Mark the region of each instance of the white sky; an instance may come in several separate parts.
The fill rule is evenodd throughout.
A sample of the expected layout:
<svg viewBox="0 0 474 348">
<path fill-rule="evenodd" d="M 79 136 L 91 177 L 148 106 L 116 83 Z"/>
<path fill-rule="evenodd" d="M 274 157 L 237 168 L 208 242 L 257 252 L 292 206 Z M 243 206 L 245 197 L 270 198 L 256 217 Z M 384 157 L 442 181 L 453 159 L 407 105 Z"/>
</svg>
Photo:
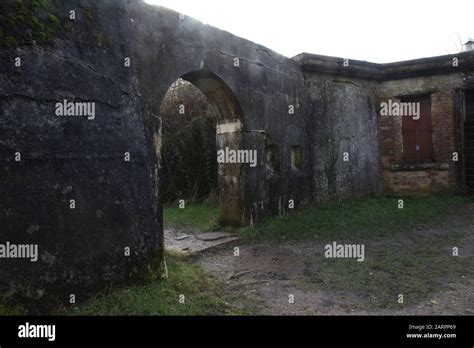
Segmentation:
<svg viewBox="0 0 474 348">
<path fill-rule="evenodd" d="M 393 0 L 221 0 L 145 0 L 149 3 L 164 6 L 265 46 L 288 57 L 305 52 L 370 61 L 380 63 L 412 59 L 458 52 L 460 47 L 458 35 L 464 44 L 469 37 L 474 37 L 474 0 Z"/>
</svg>

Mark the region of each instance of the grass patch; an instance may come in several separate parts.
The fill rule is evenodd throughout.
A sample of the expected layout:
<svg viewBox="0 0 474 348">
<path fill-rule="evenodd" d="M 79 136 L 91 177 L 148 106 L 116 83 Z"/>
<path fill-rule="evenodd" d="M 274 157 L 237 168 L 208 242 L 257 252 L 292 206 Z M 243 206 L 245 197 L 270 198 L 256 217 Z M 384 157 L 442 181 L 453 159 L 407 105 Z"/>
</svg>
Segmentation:
<svg viewBox="0 0 474 348">
<path fill-rule="evenodd" d="M 9 316 L 26 315 L 27 313 L 25 309 L 20 304 L 12 305 L 3 303 L 4 299 L 0 298 L 0 316 Z"/>
<path fill-rule="evenodd" d="M 365 239 L 358 242 L 365 244 L 365 254 L 366 258 L 364 262 L 358 262 L 354 259 L 328 259 L 324 257 L 322 247 L 317 255 L 308 256 L 304 262 L 304 268 L 303 272 L 307 277 L 306 285 L 327 291 L 339 291 L 355 293 L 362 300 L 362 304 L 377 308 L 392 308 L 417 305 L 421 301 L 429 302 L 433 293 L 441 290 L 450 281 L 459 282 L 463 280 L 462 276 L 469 278 L 474 276 L 474 257 L 453 257 L 451 247 L 459 244 L 463 234 L 453 231 L 447 231 L 441 235 L 421 235 L 415 232 L 408 236 L 403 237 L 399 234 L 380 240 Z M 398 294 L 404 294 L 404 304 L 398 304 Z"/>
<path fill-rule="evenodd" d="M 220 315 L 247 314 L 244 310 L 230 304 L 234 299 L 233 294 L 214 278 L 203 271 L 200 267 L 185 259 L 176 255 L 168 254 L 166 258 L 168 269 L 168 279 L 154 280 L 141 285 L 125 288 L 92 300 L 70 311 L 74 315 Z M 178 302 L 181 294 L 185 294 L 185 304 Z"/>
<path fill-rule="evenodd" d="M 361 308 L 393 309 L 415 305 L 421 302 L 429 303 L 435 293 L 443 290 L 448 282 L 461 282 L 474 276 L 474 258 L 464 256 L 452 257 L 452 246 L 463 246 L 467 226 L 471 225 L 474 217 L 470 216 L 469 210 L 461 207 L 474 203 L 472 197 L 441 195 L 421 197 L 369 197 L 312 206 L 286 215 L 270 218 L 263 224 L 236 230 L 245 242 L 271 241 L 276 242 L 292 239 L 306 240 L 314 246 L 314 253 L 310 253 L 302 259 L 302 271 L 305 277 L 298 281 L 302 286 L 330 292 L 336 292 L 358 297 Z M 342 243 L 357 243 L 365 245 L 365 262 L 358 262 L 354 259 L 328 259 L 324 257 L 324 246 L 333 242 Z M 404 304 L 398 304 L 398 294 L 404 294 Z M 398 209 L 398 199 L 403 199 L 404 209 Z M 189 225 L 194 225 L 188 218 Z M 199 216 L 205 219 L 203 213 Z"/>
<path fill-rule="evenodd" d="M 252 227 L 247 227 L 240 230 L 242 238 L 247 241 L 278 241 L 290 239 L 304 239 L 314 245 L 314 252 L 303 258 L 303 273 L 305 277 L 300 281 L 301 285 L 325 291 L 356 295 L 360 300 L 361 308 L 396 308 L 415 305 L 422 301 L 430 302 L 432 294 L 443 289 L 449 281 L 460 282 L 474 276 L 474 257 L 452 257 L 452 246 L 462 246 L 467 227 L 471 225 L 473 218 L 459 207 L 474 203 L 471 197 L 445 195 L 439 196 L 398 198 L 392 197 L 372 197 L 308 207 L 294 213 L 269 219 L 266 223 Z M 333 242 L 351 244 L 356 243 L 365 245 L 365 262 L 358 262 L 354 259 L 333 259 L 324 257 L 324 246 Z M 404 304 L 397 303 L 397 294 L 404 294 Z M 398 199 L 404 199 L 404 209 L 398 209 Z M 459 224 L 464 225 L 463 230 L 455 227 Z"/>
<path fill-rule="evenodd" d="M 438 221 L 448 213 L 450 207 L 466 202 L 469 198 L 460 196 L 445 195 L 441 196 L 415 197 L 398 198 L 394 197 L 369 197 L 311 206 L 296 212 L 268 219 L 265 223 L 252 227 L 247 227 L 240 229 L 241 238 L 248 241 L 263 240 L 302 239 L 316 236 L 344 238 L 349 236 L 354 237 L 362 237 L 367 234 L 373 237 L 382 236 L 430 222 L 432 223 Z M 398 209 L 398 199 L 403 199 L 404 209 Z"/>
<path fill-rule="evenodd" d="M 180 228 L 196 228 L 203 232 L 215 230 L 219 228 L 219 205 L 203 202 L 201 203 L 194 203 L 186 204 L 185 208 L 181 209 L 178 207 L 165 207 L 163 210 L 163 217 L 165 227 Z"/>
</svg>

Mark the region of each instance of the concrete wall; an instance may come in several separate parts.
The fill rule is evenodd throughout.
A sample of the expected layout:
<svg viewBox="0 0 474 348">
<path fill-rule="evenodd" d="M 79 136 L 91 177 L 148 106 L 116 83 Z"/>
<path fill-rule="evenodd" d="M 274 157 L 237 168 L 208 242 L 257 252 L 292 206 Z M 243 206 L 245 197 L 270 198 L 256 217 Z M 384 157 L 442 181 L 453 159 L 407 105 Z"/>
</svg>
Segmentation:
<svg viewBox="0 0 474 348">
<path fill-rule="evenodd" d="M 146 5 L 140 2 L 133 2 L 130 6 L 130 16 L 133 24 L 134 62 L 137 68 L 142 107 L 146 114 L 145 119 L 151 136 L 159 131 L 159 125 L 154 117 L 159 114 L 160 103 L 167 89 L 177 78 L 191 76 L 191 82 L 195 83 L 221 111 L 218 124 L 224 125 L 238 121 L 242 123 L 240 130 L 222 135 L 218 144 L 225 144 L 233 148 L 257 150 L 258 165 L 254 168 L 227 163 L 227 168 L 220 170 L 228 180 L 237 183 L 231 188 L 220 192 L 222 206 L 235 204 L 233 191 L 238 190 L 241 198 L 238 208 L 240 212 L 240 224 L 257 223 L 270 215 L 284 212 L 288 206 L 288 200 L 292 198 L 297 206 L 311 197 L 310 183 L 309 120 L 306 111 L 306 96 L 303 74 L 299 64 L 262 46 L 209 26 L 188 17 L 180 18 L 179 13 L 160 7 Z M 265 147 L 272 144 L 279 148 L 279 169 L 277 174 L 267 168 Z M 290 151 L 292 145 L 301 145 L 303 161 L 302 170 L 291 170 Z M 217 86 L 214 94 L 206 92 L 207 85 L 217 78 L 229 89 L 226 93 L 218 93 L 224 88 Z M 233 97 L 242 113 L 228 109 Z M 294 105 L 295 113 L 289 115 L 289 105 Z"/>
<path fill-rule="evenodd" d="M 90 291 L 143 277 L 162 252 L 162 215 L 158 189 L 160 137 L 159 107 L 166 90 L 179 76 L 188 79 L 204 92 L 220 111 L 219 126 L 240 121 L 239 129 L 218 135 L 218 144 L 258 151 L 258 164 L 254 169 L 244 165 L 231 165 L 220 169 L 224 182 L 231 183 L 222 195 L 225 203 L 234 192 L 238 197 L 236 210 L 238 223 L 257 223 L 270 215 L 285 212 L 289 199 L 295 200 L 295 207 L 311 198 L 309 129 L 306 108 L 303 74 L 299 64 L 264 47 L 188 18 L 180 19 L 178 13 L 138 2 L 76 0 L 55 7 L 55 15 L 64 22 L 72 8 L 77 14 L 65 36 L 56 39 L 51 47 L 32 46 L 1 51 L 0 104 L 2 178 L 0 208 L 0 242 L 39 244 L 40 259 L 35 264 L 25 260 L 1 259 L 0 278 L 9 280 L 0 284 L 0 294 L 11 292 L 36 314 L 67 305 L 72 293 L 80 303 Z M 82 117 L 58 117 L 55 113 L 55 103 L 64 100 L 96 103 L 96 117 L 92 120 Z M 290 152 L 292 144 L 301 146 L 302 166 L 297 170 L 291 169 Z M 272 145 L 277 148 L 277 170 L 269 169 L 266 150 Z M 22 67 L 14 67 L 15 57 L 22 58 Z M 290 104 L 294 106 L 295 114 L 288 114 Z M 15 161 L 16 152 L 21 154 L 21 161 Z M 71 199 L 75 201 L 75 209 L 70 209 Z M 234 66 L 235 58 L 239 59 L 239 67 Z M 126 248 L 130 248 L 131 256 L 126 256 Z M 126 153 L 130 153 L 130 161 L 125 160 Z"/>
<path fill-rule="evenodd" d="M 388 194 L 415 194 L 445 191 L 460 191 L 463 187 L 464 164 L 462 98 L 462 91 L 473 87 L 474 52 L 464 52 L 458 54 L 385 64 L 381 64 L 303 53 L 293 58 L 300 63 L 305 74 L 313 135 L 312 139 L 313 195 L 317 201 L 358 196 L 381 192 Z M 403 159 L 402 117 L 380 116 L 380 103 L 389 99 L 398 100 L 402 97 L 431 94 L 433 141 L 435 163 L 418 166 L 407 166 Z M 453 163 L 453 152 L 458 152 L 459 160 Z M 348 156 L 348 161 L 342 160 L 345 152 Z"/>
<path fill-rule="evenodd" d="M 311 114 L 313 130 L 311 140 L 313 159 L 312 165 L 313 171 L 313 196 L 316 201 L 326 201 L 332 199 L 340 199 L 378 193 L 379 189 L 378 176 L 378 166 L 376 92 L 376 83 L 369 81 L 355 78 L 316 73 L 307 73 L 306 85 L 311 105 Z"/>
<path fill-rule="evenodd" d="M 18 259 L 0 259 L 0 294 L 12 293 L 26 303 L 34 300 L 33 312 L 43 312 L 52 307 L 66 306 L 69 302 L 69 294 L 75 294 L 78 302 L 84 299 L 85 294 L 112 284 L 116 281 L 126 281 L 140 278 L 147 272 L 153 252 L 161 253 L 161 237 L 156 216 L 157 209 L 154 189 L 151 180 L 150 159 L 146 149 L 145 133 L 139 105 L 139 95 L 133 69 L 124 68 L 123 59 L 131 54 L 129 20 L 125 1 L 108 0 L 99 2 L 89 1 L 77 1 L 68 4 L 78 12 L 67 40 L 56 40 L 53 47 L 28 47 L 0 51 L 0 157 L 1 161 L 0 208 L 0 243 L 38 244 L 39 258 L 37 262 Z M 55 104 L 64 99 L 78 101 L 96 102 L 95 118 L 56 116 Z M 64 4 L 56 9 L 59 18 L 65 18 L 71 7 Z M 21 67 L 15 67 L 15 57 L 21 58 Z M 131 255 L 126 258 L 124 249 L 130 247 Z M 126 152 L 130 153 L 130 162 L 123 160 Z M 70 208 L 70 199 L 75 199 L 75 209 Z M 16 152 L 21 155 L 21 161 L 15 161 Z"/>
</svg>

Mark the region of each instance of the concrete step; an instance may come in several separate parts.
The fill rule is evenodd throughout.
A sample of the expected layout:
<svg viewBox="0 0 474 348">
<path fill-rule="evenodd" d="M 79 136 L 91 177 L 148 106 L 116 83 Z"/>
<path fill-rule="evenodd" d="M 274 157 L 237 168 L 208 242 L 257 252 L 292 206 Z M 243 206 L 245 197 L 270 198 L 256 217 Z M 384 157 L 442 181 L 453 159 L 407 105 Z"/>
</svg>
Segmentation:
<svg viewBox="0 0 474 348">
<path fill-rule="evenodd" d="M 201 233 L 200 231 L 169 229 L 164 229 L 165 250 L 186 254 L 202 253 L 202 252 L 222 246 L 238 240 L 236 235 L 226 232 L 217 232 Z"/>
</svg>

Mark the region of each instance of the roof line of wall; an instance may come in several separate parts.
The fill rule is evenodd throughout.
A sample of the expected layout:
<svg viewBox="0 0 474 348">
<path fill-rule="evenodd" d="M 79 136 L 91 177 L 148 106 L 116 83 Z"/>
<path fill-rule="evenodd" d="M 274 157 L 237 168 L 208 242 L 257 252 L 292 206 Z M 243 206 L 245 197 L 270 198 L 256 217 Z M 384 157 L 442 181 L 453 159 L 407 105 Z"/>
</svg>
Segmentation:
<svg viewBox="0 0 474 348">
<path fill-rule="evenodd" d="M 324 73 L 380 81 L 431 75 L 455 73 L 470 71 L 474 71 L 474 51 L 469 51 L 456 54 L 432 57 L 391 63 L 381 64 L 349 59 L 306 53 L 302 53 L 292 58 L 301 65 L 303 71 L 308 72 Z"/>
</svg>

